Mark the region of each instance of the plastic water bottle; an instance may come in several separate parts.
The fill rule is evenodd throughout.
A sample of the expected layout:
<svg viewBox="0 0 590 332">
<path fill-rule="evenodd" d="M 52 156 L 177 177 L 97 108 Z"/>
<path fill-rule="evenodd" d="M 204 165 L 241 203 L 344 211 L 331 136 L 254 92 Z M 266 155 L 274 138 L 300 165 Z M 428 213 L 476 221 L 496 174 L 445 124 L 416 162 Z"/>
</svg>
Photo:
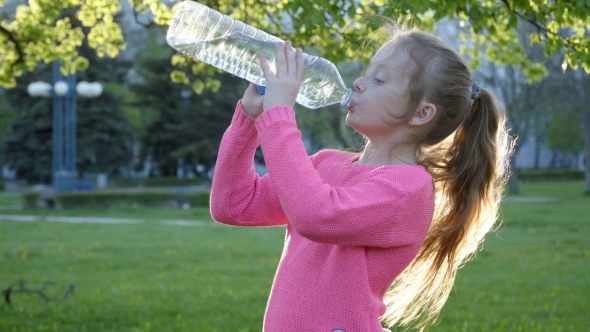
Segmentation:
<svg viewBox="0 0 590 332">
<path fill-rule="evenodd" d="M 259 86 L 264 86 L 266 82 L 258 58 L 259 54 L 264 54 L 271 69 L 275 71 L 276 44 L 283 41 L 278 38 L 193 1 L 184 1 L 180 5 L 169 28 L 166 39 L 169 45 L 178 51 L 210 64 L 225 71 L 247 80 Z M 302 85 L 296 101 L 303 106 L 314 109 L 340 102 L 344 107 L 349 104 L 353 93 L 352 89 L 346 87 L 335 65 L 328 60 L 315 56 L 304 54 L 304 63 L 305 67 Z"/>
</svg>

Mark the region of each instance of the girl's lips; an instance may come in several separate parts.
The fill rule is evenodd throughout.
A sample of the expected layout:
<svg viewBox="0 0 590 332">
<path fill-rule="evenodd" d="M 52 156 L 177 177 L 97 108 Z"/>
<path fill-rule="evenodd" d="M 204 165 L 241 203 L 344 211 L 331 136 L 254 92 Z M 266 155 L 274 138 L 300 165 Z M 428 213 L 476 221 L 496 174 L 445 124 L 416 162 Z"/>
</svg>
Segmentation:
<svg viewBox="0 0 590 332">
<path fill-rule="evenodd" d="M 347 108 L 349 112 L 352 111 L 352 110 L 356 105 L 354 101 L 351 101 L 349 105 L 348 104 Z"/>
</svg>

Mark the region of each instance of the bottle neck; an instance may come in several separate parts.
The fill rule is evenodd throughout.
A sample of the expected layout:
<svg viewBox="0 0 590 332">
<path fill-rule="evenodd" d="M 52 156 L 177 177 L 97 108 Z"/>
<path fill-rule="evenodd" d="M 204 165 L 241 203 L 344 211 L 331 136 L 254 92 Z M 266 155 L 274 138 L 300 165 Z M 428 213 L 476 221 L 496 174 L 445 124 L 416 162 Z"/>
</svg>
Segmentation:
<svg viewBox="0 0 590 332">
<path fill-rule="evenodd" d="M 354 91 L 350 88 L 348 88 L 347 91 L 346 96 L 342 99 L 341 104 L 341 105 L 346 107 L 347 106 L 349 105 L 352 99 L 352 98 Z"/>
</svg>

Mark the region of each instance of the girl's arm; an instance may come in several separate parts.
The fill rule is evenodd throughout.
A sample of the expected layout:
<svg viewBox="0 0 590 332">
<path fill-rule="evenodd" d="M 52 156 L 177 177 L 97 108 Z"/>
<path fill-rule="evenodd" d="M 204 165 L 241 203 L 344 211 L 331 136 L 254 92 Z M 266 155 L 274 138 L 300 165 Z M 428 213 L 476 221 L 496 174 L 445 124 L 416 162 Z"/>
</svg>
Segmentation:
<svg viewBox="0 0 590 332">
<path fill-rule="evenodd" d="M 351 187 L 333 187 L 324 182 L 308 157 L 301 139 L 301 134 L 297 127 L 293 110 L 285 106 L 274 106 L 263 113 L 256 119 L 256 126 L 268 170 L 272 183 L 291 226 L 296 232 L 309 239 L 317 242 L 353 246 L 391 247 L 409 245 L 423 240 L 429 227 L 433 212 L 434 196 L 432 180 L 429 174 L 418 166 L 399 166 L 404 168 L 402 172 L 393 171 L 389 168 L 381 168 L 373 171 L 365 180 Z"/>
<path fill-rule="evenodd" d="M 221 142 L 213 179 L 210 202 L 211 213 L 214 220 L 226 224 L 248 226 L 268 226 L 286 224 L 287 220 L 268 176 L 260 177 L 255 171 L 253 163 L 255 151 L 258 145 L 258 139 L 253 119 L 245 114 L 242 108 L 242 100 L 237 105 L 231 124 L 224 134 Z"/>
</svg>

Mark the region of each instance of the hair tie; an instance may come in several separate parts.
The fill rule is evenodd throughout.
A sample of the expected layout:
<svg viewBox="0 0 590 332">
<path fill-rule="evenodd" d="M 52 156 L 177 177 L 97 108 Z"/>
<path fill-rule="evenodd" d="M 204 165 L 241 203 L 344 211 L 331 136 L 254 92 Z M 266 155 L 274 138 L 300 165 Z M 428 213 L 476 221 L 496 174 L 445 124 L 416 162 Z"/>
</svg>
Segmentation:
<svg viewBox="0 0 590 332">
<path fill-rule="evenodd" d="M 478 85 L 477 82 L 474 82 L 472 86 L 471 97 L 473 99 L 477 99 L 479 98 L 481 93 L 481 89 Z"/>
</svg>

